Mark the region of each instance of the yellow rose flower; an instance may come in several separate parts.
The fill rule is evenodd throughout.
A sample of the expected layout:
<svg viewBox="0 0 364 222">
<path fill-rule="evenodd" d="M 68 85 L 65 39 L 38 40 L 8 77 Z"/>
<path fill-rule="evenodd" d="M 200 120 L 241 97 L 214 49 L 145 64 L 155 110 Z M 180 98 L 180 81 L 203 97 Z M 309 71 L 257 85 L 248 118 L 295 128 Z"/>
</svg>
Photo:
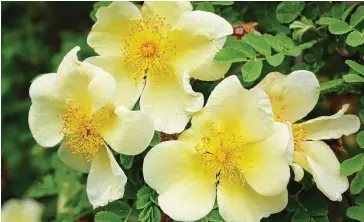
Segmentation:
<svg viewBox="0 0 364 222">
<path fill-rule="evenodd" d="M 139 154 L 147 148 L 154 134 L 153 120 L 141 111 L 131 111 L 121 106 L 121 102 L 116 100 L 115 93 L 115 79 L 103 70 L 86 62 L 79 62 L 77 56 L 80 47 L 76 47 L 65 56 L 56 73 L 45 74 L 35 79 L 31 85 L 29 92 L 32 103 L 29 113 L 29 125 L 32 133 L 37 143 L 44 147 L 53 147 L 62 141 L 58 151 L 59 157 L 66 165 L 80 172 L 89 173 L 87 184 L 87 192 L 89 200 L 94 207 L 103 206 L 112 201 L 122 197 L 127 179 L 124 173 L 115 160 L 108 146 L 118 153 L 133 155 Z"/>
<path fill-rule="evenodd" d="M 274 121 L 272 110 L 268 96 L 260 89 L 247 90 L 242 87 L 236 76 L 231 76 L 222 81 L 211 94 L 205 107 L 192 118 L 192 124 L 191 128 L 183 132 L 177 140 L 162 142 L 149 151 L 144 160 L 143 171 L 146 183 L 159 193 L 158 203 L 163 211 L 172 218 L 179 221 L 195 221 L 207 215 L 213 208 L 216 197 L 221 216 L 227 221 L 258 221 L 262 218 L 283 210 L 288 202 L 286 187 L 290 176 L 286 150 L 289 140 L 289 129 L 285 124 Z"/>
<path fill-rule="evenodd" d="M 193 91 L 189 82 L 190 77 L 207 81 L 212 81 L 222 78 L 229 68 L 231 64 L 216 64 L 213 59 L 218 50 L 222 48 L 228 35 L 233 33 L 232 26 L 221 17 L 212 13 L 201 11 L 192 11 L 192 5 L 188 2 L 181 1 L 167 2 L 155 2 L 145 1 L 140 10 L 133 4 L 129 2 L 113 2 L 109 6 L 100 8 L 96 13 L 97 21 L 94 25 L 86 42 L 101 56 L 91 57 L 87 61 L 102 68 L 114 76 L 117 82 L 116 90 L 121 102 L 131 108 L 140 97 L 140 109 L 150 114 L 154 120 L 157 130 L 170 134 L 182 132 L 192 116 L 203 107 L 203 95 Z"/>
<path fill-rule="evenodd" d="M 35 201 L 36 200 L 29 199 L 19 200 L 15 199 L 11 199 L 7 201 L 2 205 L 1 216 L 1 221 L 4 222 L 40 222 L 41 220 L 43 209 L 42 205 Z"/>
<path fill-rule="evenodd" d="M 325 194 L 331 201 L 341 201 L 342 197 L 341 194 L 347 190 L 349 185 L 347 178 L 340 175 L 340 164 L 331 148 L 321 140 L 339 138 L 343 135 L 349 135 L 356 132 L 360 126 L 360 122 L 358 117 L 354 115 L 344 115 L 349 106 L 345 104 L 339 112 L 331 116 L 324 116 L 300 123 L 295 123 L 307 115 L 315 106 L 318 100 L 320 92 L 320 88 L 319 83 L 316 77 L 312 72 L 302 70 L 293 72 L 288 75 L 283 75 L 276 72 L 270 73 L 256 86 L 263 89 L 268 95 L 272 104 L 273 110 L 276 120 L 288 123 L 292 131 L 292 140 L 290 145 L 290 159 L 293 159 L 292 168 L 295 174 L 295 180 L 300 181 L 303 177 L 304 173 L 303 169 L 312 174 L 319 190 Z"/>
</svg>

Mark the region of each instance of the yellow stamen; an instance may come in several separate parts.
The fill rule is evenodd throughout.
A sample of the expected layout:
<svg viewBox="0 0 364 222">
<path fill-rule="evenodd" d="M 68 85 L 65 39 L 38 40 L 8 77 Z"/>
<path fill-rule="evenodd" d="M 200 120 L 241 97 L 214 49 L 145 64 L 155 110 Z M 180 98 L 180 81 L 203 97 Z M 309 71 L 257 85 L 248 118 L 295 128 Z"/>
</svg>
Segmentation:
<svg viewBox="0 0 364 222">
<path fill-rule="evenodd" d="M 301 149 L 301 143 L 305 142 L 306 140 L 307 132 L 306 132 L 301 124 L 292 124 L 292 130 L 294 142 L 294 148 L 296 151 L 300 151 Z"/>
<path fill-rule="evenodd" d="M 66 110 L 64 114 L 59 116 L 63 121 L 63 126 L 61 132 L 65 137 L 65 146 L 71 149 L 73 153 L 83 154 L 86 160 L 89 162 L 98 150 L 104 143 L 103 139 L 100 134 L 103 125 L 102 123 L 110 119 L 114 114 L 112 105 L 106 106 L 93 114 L 90 108 L 82 107 L 77 103 L 73 103 L 72 101 L 68 101 L 65 106 Z"/>
<path fill-rule="evenodd" d="M 165 21 L 166 18 L 162 17 L 158 17 L 156 18 L 151 18 L 144 21 L 137 22 L 131 26 L 130 33 L 126 38 L 121 40 L 123 41 L 125 57 L 124 62 L 136 68 L 137 72 L 133 74 L 133 78 L 142 78 L 147 70 L 149 75 L 172 74 L 170 67 L 171 60 L 176 55 L 176 45 L 173 44 L 168 34 L 171 28 Z"/>
</svg>

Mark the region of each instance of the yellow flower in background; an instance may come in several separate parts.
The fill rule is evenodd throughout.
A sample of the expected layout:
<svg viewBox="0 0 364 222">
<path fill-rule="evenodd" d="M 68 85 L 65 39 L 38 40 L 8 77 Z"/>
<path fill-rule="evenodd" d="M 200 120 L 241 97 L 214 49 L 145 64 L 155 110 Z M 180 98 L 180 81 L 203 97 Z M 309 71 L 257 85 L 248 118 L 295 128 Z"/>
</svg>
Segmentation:
<svg viewBox="0 0 364 222">
<path fill-rule="evenodd" d="M 153 120 L 141 111 L 131 111 L 121 105 L 120 101 L 115 100 L 115 89 L 116 83 L 114 78 L 103 70 L 86 62 L 79 62 L 77 56 L 80 47 L 76 47 L 65 56 L 56 73 L 45 74 L 35 79 L 30 88 L 29 92 L 32 103 L 29 113 L 29 125 L 32 133 L 37 143 L 44 147 L 53 147 L 62 141 L 58 151 L 59 157 L 66 165 L 80 172 L 89 173 L 87 184 L 87 195 L 94 208 L 105 205 L 109 202 L 122 197 L 127 179 L 124 173 L 115 160 L 109 146 L 116 152 L 129 155 L 137 155 L 146 149 L 152 139 L 154 132 Z"/>
<path fill-rule="evenodd" d="M 4 222 L 40 222 L 42 217 L 43 209 L 42 205 L 35 201 L 36 200 L 29 199 L 19 200 L 15 199 L 11 199 L 7 201 L 2 205 L 1 214 L 1 221 Z"/>
<path fill-rule="evenodd" d="M 323 116 L 300 123 L 295 123 L 307 115 L 315 106 L 318 100 L 320 92 L 320 88 L 319 83 L 316 77 L 312 72 L 301 70 L 293 72 L 288 75 L 284 75 L 276 72 L 270 73 L 256 86 L 261 88 L 267 93 L 270 98 L 276 120 L 288 123 L 292 131 L 292 140 L 289 148 L 291 155 L 290 160 L 293 157 L 292 169 L 294 170 L 296 181 L 300 181 L 304 174 L 303 169 L 312 174 L 319 190 L 325 194 L 331 201 L 341 201 L 342 197 L 341 194 L 347 190 L 349 185 L 347 178 L 340 175 L 340 164 L 334 153 L 328 145 L 320 140 L 333 139 L 339 138 L 343 135 L 349 135 L 358 131 L 360 124 L 359 118 L 354 115 L 344 115 L 350 105 L 344 105 L 339 112 L 331 116 Z"/>
<path fill-rule="evenodd" d="M 260 89 L 247 90 L 242 87 L 236 76 L 231 76 L 222 81 L 211 94 L 205 107 L 192 118 L 192 127 L 181 134 L 178 140 L 162 142 L 149 151 L 145 158 L 143 168 L 144 177 L 147 184 L 159 193 L 158 203 L 162 210 L 174 220 L 183 221 L 195 221 L 207 215 L 213 208 L 217 194 L 217 200 L 221 216 L 227 221 L 258 221 L 262 218 L 283 210 L 288 200 L 286 187 L 290 176 L 286 150 L 290 138 L 288 128 L 284 123 L 275 122 L 268 96 Z"/>
<path fill-rule="evenodd" d="M 140 11 L 134 4 L 127 2 L 113 2 L 109 6 L 100 8 L 96 14 L 97 20 L 88 37 L 87 42 L 100 56 L 90 57 L 87 61 L 102 68 L 119 80 L 116 89 L 120 101 L 131 109 L 140 97 L 140 109 L 150 114 L 154 120 L 157 130 L 170 134 L 182 132 L 192 116 L 203 107 L 203 95 L 193 91 L 189 82 L 190 77 L 206 81 L 212 81 L 222 78 L 229 68 L 231 64 L 216 64 L 213 59 L 218 50 L 222 48 L 228 35 L 232 34 L 233 30 L 231 25 L 223 18 L 212 13 L 201 11 L 192 11 L 192 5 L 188 2 L 179 1 L 171 2 L 153 2 L 145 1 Z"/>
</svg>

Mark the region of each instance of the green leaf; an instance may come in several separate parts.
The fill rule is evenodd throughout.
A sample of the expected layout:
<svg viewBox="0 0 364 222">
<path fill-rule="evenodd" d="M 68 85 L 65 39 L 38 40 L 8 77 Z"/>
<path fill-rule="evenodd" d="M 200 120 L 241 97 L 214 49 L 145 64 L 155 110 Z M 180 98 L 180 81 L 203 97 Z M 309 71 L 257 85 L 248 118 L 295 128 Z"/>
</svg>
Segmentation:
<svg viewBox="0 0 364 222">
<path fill-rule="evenodd" d="M 148 219 L 150 218 L 152 213 L 153 213 L 153 208 L 150 204 L 149 206 L 143 209 L 140 213 L 138 217 L 138 221 L 142 221 L 142 222 L 146 221 L 150 221 Z"/>
<path fill-rule="evenodd" d="M 160 133 L 157 131 L 155 131 L 152 139 L 150 144 L 149 145 L 149 146 L 153 146 L 152 147 L 160 143 L 161 138 L 160 137 Z"/>
<path fill-rule="evenodd" d="M 319 217 L 314 217 L 314 221 L 315 222 L 330 222 L 327 216 L 317 216 Z M 312 220 L 313 218 L 311 218 L 311 222 Z"/>
<path fill-rule="evenodd" d="M 353 83 L 362 83 L 364 82 L 364 78 L 361 76 L 354 74 L 346 74 L 348 75 L 344 75 L 343 78 L 346 82 Z"/>
<path fill-rule="evenodd" d="M 130 210 L 130 206 L 126 203 L 120 200 L 116 200 L 118 201 L 114 201 L 105 206 L 106 211 L 112 212 L 113 213 L 122 218 L 125 218 L 128 214 Z"/>
<path fill-rule="evenodd" d="M 305 7 L 305 3 L 303 2 L 290 2 L 286 1 L 288 2 L 281 2 L 278 6 L 276 10 L 276 12 L 277 20 L 282 23 L 289 23 L 295 19 Z"/>
<path fill-rule="evenodd" d="M 49 175 L 44 176 L 41 180 L 35 187 L 31 188 L 31 190 L 29 193 L 28 197 L 33 198 L 37 198 L 47 196 L 54 195 L 58 193 L 58 190 L 57 185 L 52 175 L 49 174 Z"/>
<path fill-rule="evenodd" d="M 266 57 L 269 64 L 271 64 L 271 65 L 276 67 L 277 66 L 281 64 L 283 62 L 284 58 L 284 54 L 280 53 L 270 56 L 268 56 Z"/>
<path fill-rule="evenodd" d="M 364 196 L 360 196 L 355 199 L 355 203 L 360 206 L 364 207 Z"/>
<path fill-rule="evenodd" d="M 364 131 L 361 131 L 357 134 L 356 139 L 356 140 L 360 148 L 364 148 Z"/>
<path fill-rule="evenodd" d="M 130 169 L 132 167 L 134 156 L 127 155 L 121 154 L 120 155 L 120 162 L 122 166 L 126 169 Z"/>
<path fill-rule="evenodd" d="M 237 41 L 235 45 L 231 46 L 234 48 L 245 53 L 245 57 L 246 56 L 249 58 L 254 58 L 258 55 L 257 54 L 253 48 L 248 44 L 243 41 Z"/>
<path fill-rule="evenodd" d="M 325 82 L 320 84 L 320 89 L 321 93 L 327 93 L 339 91 L 343 86 L 345 83 L 345 81 L 341 78 L 337 79 L 335 79 L 328 81 Z"/>
<path fill-rule="evenodd" d="M 211 1 L 211 4 L 216 5 L 225 5 L 223 6 L 233 5 L 234 3 L 234 1 Z"/>
<path fill-rule="evenodd" d="M 364 66 L 363 66 L 352 60 L 346 60 L 345 63 L 351 68 L 357 72 L 363 75 L 364 75 Z"/>
<path fill-rule="evenodd" d="M 245 82 L 252 82 L 258 78 L 260 78 L 259 77 L 261 73 L 263 64 L 261 60 L 257 59 L 258 60 L 251 60 L 244 64 L 241 69 L 242 73 L 243 79 Z"/>
<path fill-rule="evenodd" d="M 351 32 L 348 36 L 346 40 L 346 43 L 351 46 L 354 47 L 356 47 L 360 45 L 364 44 L 364 33 L 360 33 L 359 31 L 355 30 Z"/>
<path fill-rule="evenodd" d="M 215 61 L 222 63 L 231 63 L 238 62 L 247 61 L 247 55 L 242 51 L 238 50 L 234 48 L 224 48 L 218 52 L 215 57 Z"/>
<path fill-rule="evenodd" d="M 280 38 L 276 38 L 275 36 L 269 34 L 265 34 L 262 36 L 263 38 L 270 46 L 271 47 L 276 51 L 279 52 L 283 52 L 284 48 L 284 47 Z"/>
<path fill-rule="evenodd" d="M 148 195 L 147 195 L 140 197 L 139 199 L 139 196 L 137 200 L 136 207 L 137 209 L 141 209 L 145 208 L 149 205 L 151 205 L 151 203 L 150 196 Z"/>
<path fill-rule="evenodd" d="M 348 16 L 355 7 L 356 7 L 357 3 L 352 4 L 348 9 L 344 10 L 346 11 L 342 14 L 341 19 L 341 20 L 345 21 Z"/>
<path fill-rule="evenodd" d="M 324 195 L 323 195 L 316 189 L 311 189 L 307 191 L 302 191 L 299 196 L 298 200 L 301 204 L 311 216 L 324 216 L 328 214 L 328 203 Z"/>
<path fill-rule="evenodd" d="M 329 25 L 337 22 L 341 20 L 329 17 L 321 17 L 316 23 L 320 25 Z"/>
<path fill-rule="evenodd" d="M 359 194 L 362 190 L 364 187 L 364 168 L 362 168 L 361 171 L 358 172 L 355 177 L 352 181 L 350 185 L 350 192 L 353 194 Z"/>
<path fill-rule="evenodd" d="M 364 153 L 360 154 L 359 154 L 349 159 L 345 160 L 341 163 L 340 174 L 344 176 L 348 176 L 353 174 L 354 173 L 359 171 L 363 168 L 364 164 Z"/>
<path fill-rule="evenodd" d="M 243 37 L 243 41 L 244 41 L 252 47 L 257 51 L 267 56 L 271 55 L 271 49 L 268 43 L 264 40 L 262 36 L 254 35 L 256 34 L 249 33 Z"/>
<path fill-rule="evenodd" d="M 341 35 L 346 33 L 352 30 L 352 29 L 349 25 L 349 24 L 343 21 L 339 20 L 340 21 L 337 21 L 329 25 L 329 31 L 333 34 L 337 35 Z"/>
<path fill-rule="evenodd" d="M 361 121 L 364 125 L 364 109 L 359 112 L 359 116 L 361 120 Z"/>
<path fill-rule="evenodd" d="M 161 213 L 158 207 L 157 206 L 153 206 L 152 209 L 152 222 L 160 222 L 161 220 Z"/>
<path fill-rule="evenodd" d="M 95 217 L 95 222 L 122 222 L 121 218 L 119 218 L 119 216 L 111 212 L 105 211 L 100 211 L 102 212 L 98 212 Z"/>
<path fill-rule="evenodd" d="M 364 222 L 364 207 L 355 206 L 348 208 L 348 209 L 346 213 L 349 218 L 354 219 L 359 221 Z"/>
<path fill-rule="evenodd" d="M 213 4 L 212 4 L 209 2 L 205 2 L 201 3 L 198 3 L 196 9 L 197 10 L 211 12 L 213 13 L 215 10 Z"/>
<path fill-rule="evenodd" d="M 301 209 L 297 210 L 293 216 L 291 221 L 294 222 L 309 222 L 310 220 L 310 215 L 305 211 Z"/>
<path fill-rule="evenodd" d="M 333 6 L 331 10 L 331 13 L 332 17 L 337 18 L 341 18 L 341 17 L 343 14 L 346 6 L 346 2 L 336 2 Z"/>
<path fill-rule="evenodd" d="M 364 16 L 364 7 L 363 5 L 359 7 L 358 7 L 352 16 L 351 16 L 350 20 L 350 24 L 353 28 L 354 27 L 360 23 L 362 20 L 363 22 Z"/>
</svg>

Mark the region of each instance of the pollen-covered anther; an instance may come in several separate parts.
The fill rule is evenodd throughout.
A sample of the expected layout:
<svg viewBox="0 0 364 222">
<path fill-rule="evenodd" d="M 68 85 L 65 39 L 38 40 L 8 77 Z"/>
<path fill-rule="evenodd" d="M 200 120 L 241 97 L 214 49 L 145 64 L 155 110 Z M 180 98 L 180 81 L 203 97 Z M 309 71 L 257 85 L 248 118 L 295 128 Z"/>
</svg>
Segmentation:
<svg viewBox="0 0 364 222">
<path fill-rule="evenodd" d="M 297 152 L 298 151 L 301 149 L 301 143 L 305 142 L 306 140 L 307 133 L 302 126 L 303 125 L 297 124 L 292 124 L 292 131 L 294 143 L 294 148 Z"/>
<path fill-rule="evenodd" d="M 145 42 L 145 43 L 141 45 L 140 49 L 141 53 L 143 56 L 144 57 L 152 57 L 156 55 L 157 53 L 157 45 L 155 43 L 149 41 Z"/>
</svg>

